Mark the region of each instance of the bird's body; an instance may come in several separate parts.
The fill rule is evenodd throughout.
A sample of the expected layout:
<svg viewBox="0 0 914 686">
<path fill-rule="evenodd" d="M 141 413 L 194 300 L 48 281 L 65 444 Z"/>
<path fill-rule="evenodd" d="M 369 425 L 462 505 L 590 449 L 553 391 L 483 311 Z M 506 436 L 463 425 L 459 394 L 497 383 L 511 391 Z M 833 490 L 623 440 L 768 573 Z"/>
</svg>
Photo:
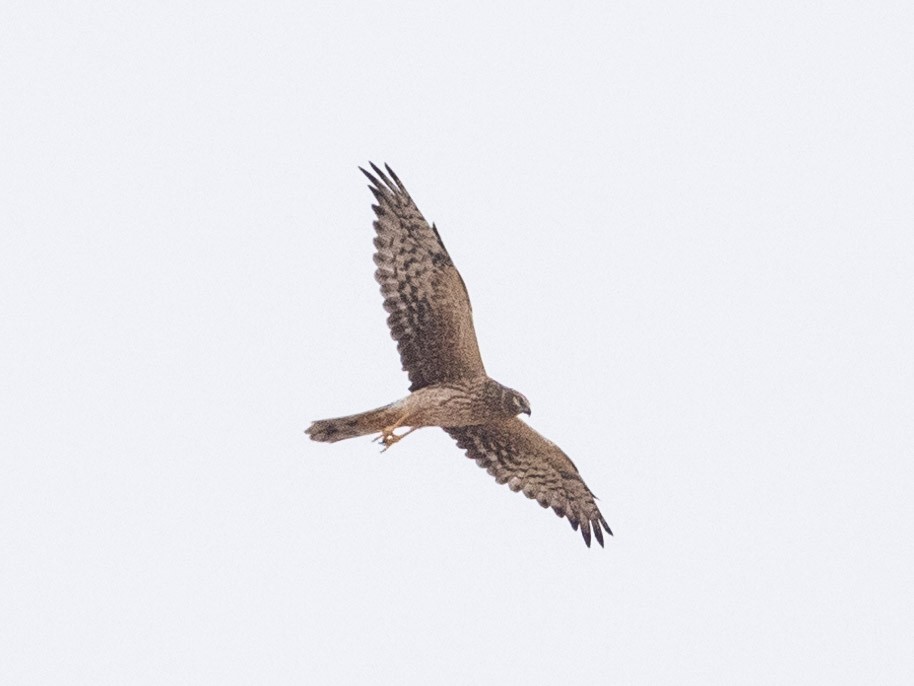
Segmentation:
<svg viewBox="0 0 914 686">
<path fill-rule="evenodd" d="M 487 377 L 482 376 L 456 380 L 422 387 L 404 398 L 385 406 L 367 412 L 330 420 L 318 420 L 308 431 L 313 440 L 331 442 L 406 426 L 417 428 L 436 426 L 444 428 L 453 428 L 485 424 L 494 421 L 510 419 L 523 410 L 515 392 Z"/>
<path fill-rule="evenodd" d="M 411 382 L 409 396 L 369 412 L 313 422 L 307 431 L 314 441 L 332 442 L 378 432 L 386 449 L 418 427 L 441 426 L 469 456 L 498 480 L 568 518 L 575 530 L 580 524 L 585 543 L 590 546 L 591 527 L 599 543 L 603 544 L 602 528 L 612 533 L 573 463 L 560 449 L 516 417 L 531 412 L 525 396 L 489 378 L 481 361 L 467 290 L 434 225 L 428 225 L 398 177 L 387 166 L 387 175 L 372 163 L 375 175 L 362 170 L 373 184 L 370 188 L 378 200 L 374 260 L 391 332 Z M 394 432 L 403 426 L 410 429 L 401 435 Z"/>
</svg>

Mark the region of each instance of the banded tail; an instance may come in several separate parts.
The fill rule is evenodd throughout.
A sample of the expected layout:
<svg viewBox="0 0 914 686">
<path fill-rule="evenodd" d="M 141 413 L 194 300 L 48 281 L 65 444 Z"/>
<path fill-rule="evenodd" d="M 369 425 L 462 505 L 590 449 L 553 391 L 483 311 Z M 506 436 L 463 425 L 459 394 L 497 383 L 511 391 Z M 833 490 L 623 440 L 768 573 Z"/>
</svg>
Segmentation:
<svg viewBox="0 0 914 686">
<path fill-rule="evenodd" d="M 402 411 L 397 408 L 397 402 L 376 409 L 361 413 L 343 417 L 314 421 L 305 433 L 309 434 L 312 440 L 323 442 L 333 442 L 375 433 L 380 433 L 385 429 L 393 426 L 400 418 Z"/>
</svg>

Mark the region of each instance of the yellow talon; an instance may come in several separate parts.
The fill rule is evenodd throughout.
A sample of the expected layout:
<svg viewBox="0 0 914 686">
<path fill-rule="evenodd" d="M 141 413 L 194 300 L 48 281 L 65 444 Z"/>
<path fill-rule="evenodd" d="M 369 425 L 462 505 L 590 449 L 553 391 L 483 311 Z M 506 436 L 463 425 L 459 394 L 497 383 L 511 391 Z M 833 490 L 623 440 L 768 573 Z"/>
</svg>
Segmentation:
<svg viewBox="0 0 914 686">
<path fill-rule="evenodd" d="M 413 427 L 402 434 L 398 435 L 394 433 L 396 429 L 403 425 L 403 419 L 394 426 L 383 428 L 380 435 L 374 441 L 384 445 L 381 452 L 383 452 L 399 441 L 418 427 Z"/>
</svg>

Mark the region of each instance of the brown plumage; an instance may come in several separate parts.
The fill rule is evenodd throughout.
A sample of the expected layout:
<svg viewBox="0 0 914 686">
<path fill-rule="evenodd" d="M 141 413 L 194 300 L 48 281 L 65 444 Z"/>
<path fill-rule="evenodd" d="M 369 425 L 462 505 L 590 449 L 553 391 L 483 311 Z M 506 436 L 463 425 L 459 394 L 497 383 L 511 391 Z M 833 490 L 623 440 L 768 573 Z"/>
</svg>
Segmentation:
<svg viewBox="0 0 914 686">
<path fill-rule="evenodd" d="M 385 450 L 415 429 L 427 426 L 441 426 L 478 465 L 485 468 L 499 481 L 567 518 L 575 530 L 579 527 L 588 547 L 591 542 L 591 530 L 602 547 L 604 530 L 611 531 L 572 461 L 554 444 L 516 417 L 519 413 L 530 414 L 529 402 L 523 395 L 492 380 L 486 374 L 478 348 L 467 289 L 444 246 L 436 227 L 427 223 L 398 177 L 386 166 L 387 174 L 371 163 L 374 174 L 361 170 L 373 184 L 369 187 L 376 199 L 375 276 L 380 284 L 392 336 L 396 341 L 403 368 L 409 374 L 411 393 L 403 399 L 371 411 L 345 417 L 314 421 L 307 431 L 313 440 L 331 442 L 377 432 Z M 399 427 L 411 427 L 402 434 L 394 433 Z"/>
</svg>

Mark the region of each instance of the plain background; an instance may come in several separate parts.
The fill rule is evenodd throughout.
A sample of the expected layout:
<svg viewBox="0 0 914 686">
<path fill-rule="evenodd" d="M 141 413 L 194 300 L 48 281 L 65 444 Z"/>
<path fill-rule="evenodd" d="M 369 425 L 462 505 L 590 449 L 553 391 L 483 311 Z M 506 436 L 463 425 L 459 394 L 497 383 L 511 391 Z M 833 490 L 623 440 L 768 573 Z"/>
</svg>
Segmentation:
<svg viewBox="0 0 914 686">
<path fill-rule="evenodd" d="M 911 683 L 914 679 L 912 578 L 914 413 L 914 13 L 909 2 L 225 3 L 7 3 L 0 10 L 0 453 L 0 682 L 7 684 Z M 311 443 L 302 432 L 311 420 L 375 407 L 405 395 L 406 386 L 373 277 L 370 195 L 356 166 L 388 161 L 442 235 L 470 290 L 484 359 L 490 374 L 531 398 L 532 424 L 574 458 L 617 536 L 590 550 L 568 524 L 500 485 L 466 459 L 440 430 L 421 430 L 382 456 L 368 438 L 331 445 Z"/>
</svg>

